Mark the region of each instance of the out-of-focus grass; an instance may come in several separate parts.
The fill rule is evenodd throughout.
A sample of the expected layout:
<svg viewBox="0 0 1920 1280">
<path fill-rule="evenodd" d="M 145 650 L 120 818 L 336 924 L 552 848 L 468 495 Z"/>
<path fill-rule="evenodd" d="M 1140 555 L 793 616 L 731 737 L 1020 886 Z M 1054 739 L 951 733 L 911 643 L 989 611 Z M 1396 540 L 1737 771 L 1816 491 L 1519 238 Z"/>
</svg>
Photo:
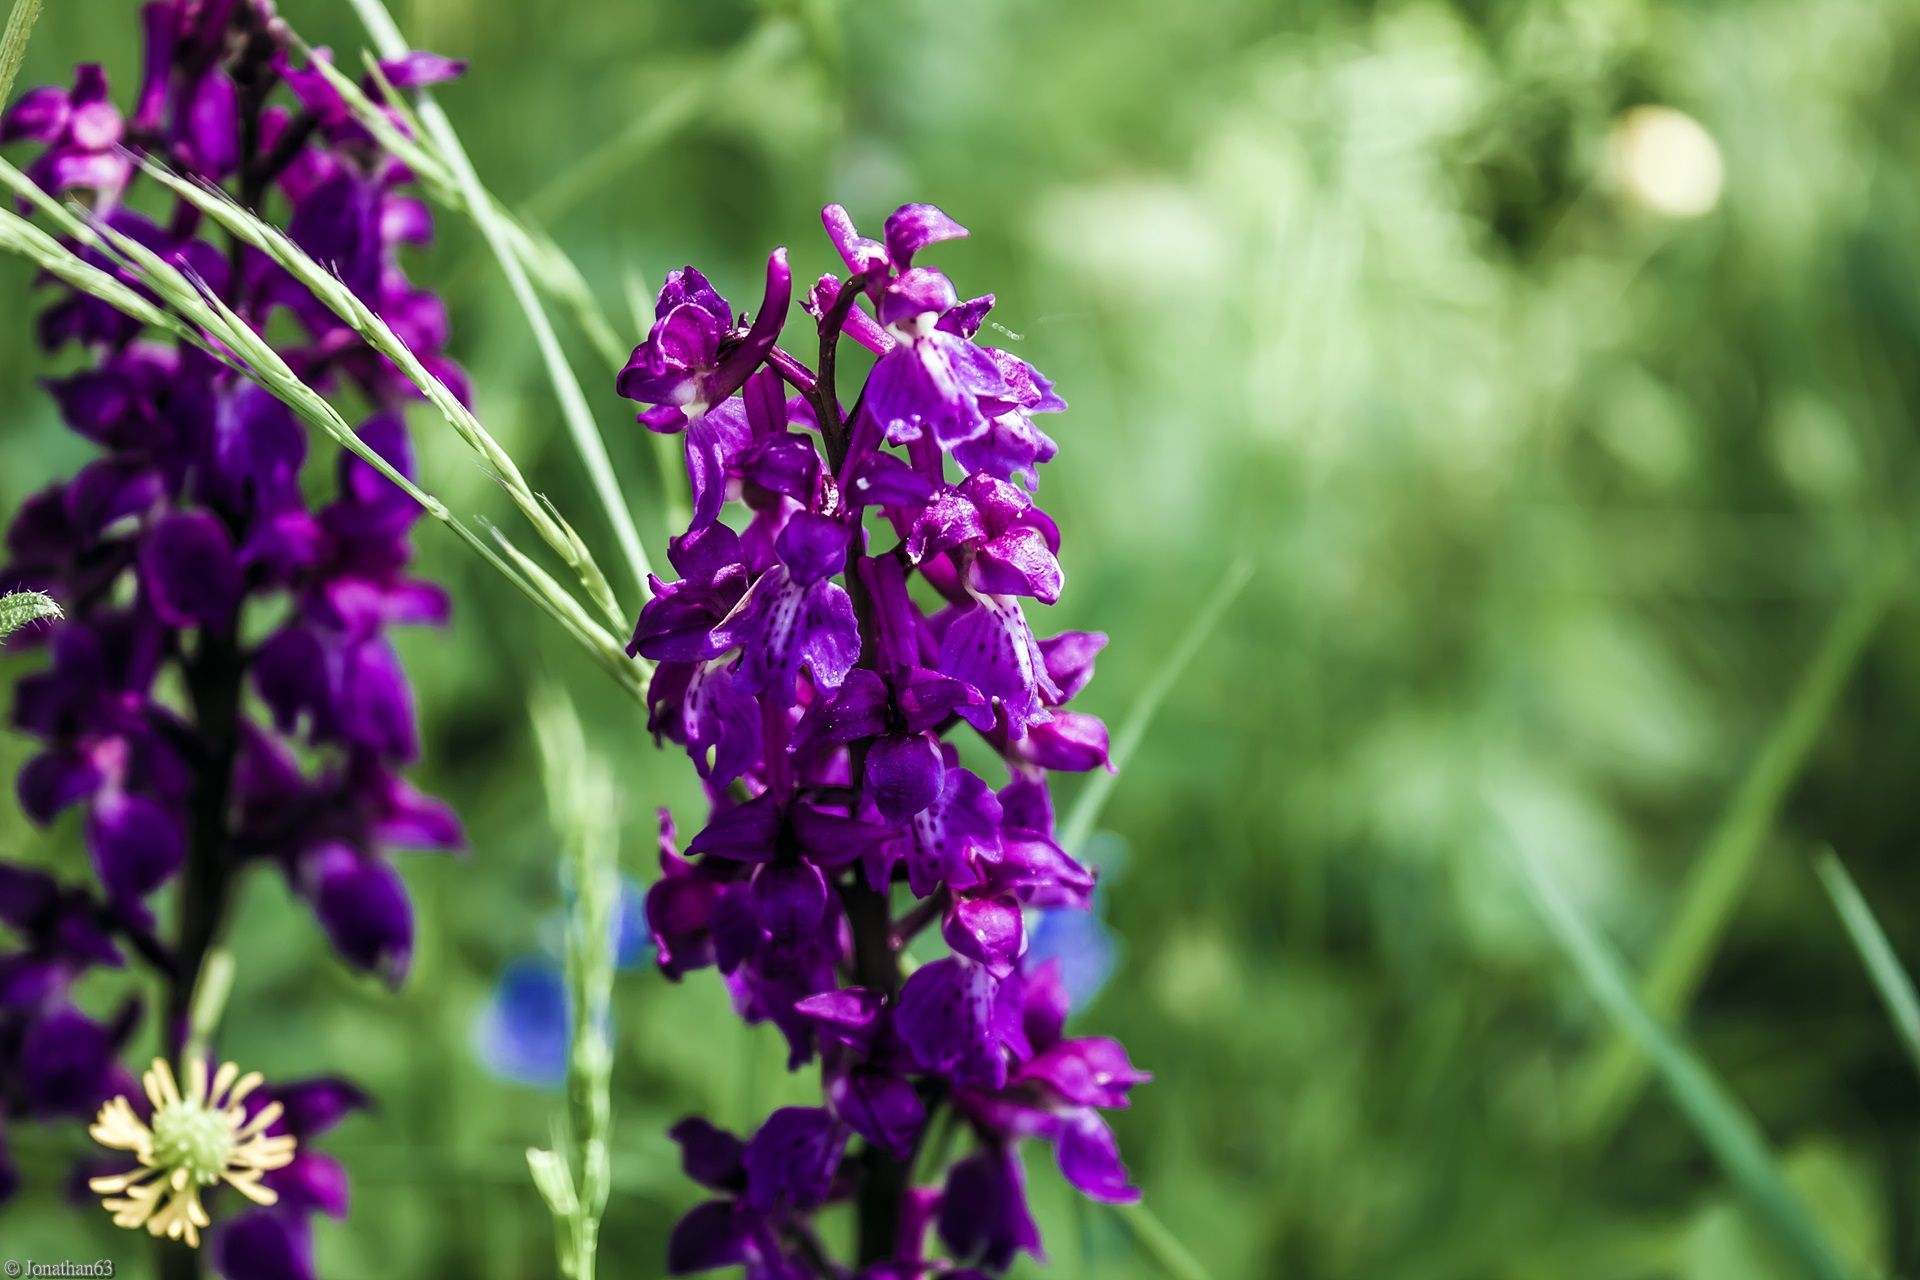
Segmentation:
<svg viewBox="0 0 1920 1280">
<path fill-rule="evenodd" d="M 1891 0 L 1764 0 L 1736 7 L 1528 0 L 1496 5 L 1023 0 L 533 5 L 421 0 L 393 8 L 411 38 L 474 63 L 441 97 L 487 186 L 514 208 L 537 202 L 610 316 L 626 314 L 622 281 L 696 261 L 737 299 L 751 296 L 767 245 L 789 243 L 801 279 L 830 263 L 814 212 L 837 198 L 870 223 L 904 199 L 934 199 L 975 231 L 940 254 L 962 289 L 997 292 L 1000 338 L 1055 378 L 1072 405 L 1039 495 L 1065 531 L 1069 591 L 1042 628 L 1100 627 L 1114 636 L 1085 702 L 1117 721 L 1157 679 L 1201 598 L 1245 554 L 1259 571 L 1161 707 L 1098 824 L 1129 856 L 1109 898 L 1125 964 L 1079 1025 L 1121 1037 L 1156 1076 L 1117 1127 L 1157 1218 L 1217 1277 L 1561 1280 L 1798 1275 L 1663 1091 L 1637 1093 L 1603 1146 L 1574 1124 L 1581 1068 L 1612 1034 L 1512 878 L 1502 832 L 1539 857 L 1571 909 L 1647 973 L 1684 912 L 1685 886 L 1807 662 L 1911 510 L 1920 395 L 1920 153 L 1909 88 L 1920 69 L 1920 12 Z M 628 793 L 625 865 L 650 874 L 652 806 L 697 816 L 690 769 L 650 749 L 633 708 L 452 539 L 423 527 L 420 560 L 461 602 L 451 636 L 407 636 L 429 741 L 421 782 L 458 802 L 476 842 L 469 860 L 409 859 L 422 939 L 413 979 L 396 998 L 342 975 L 285 889 L 264 873 L 247 884 L 224 1048 L 271 1074 L 352 1073 L 382 1101 L 329 1140 L 356 1180 L 350 1223 L 318 1226 L 324 1273 L 517 1278 L 551 1271 L 551 1227 L 524 1171 L 556 1100 L 491 1080 L 470 1055 L 471 1019 L 505 962 L 540 945 L 559 905 L 522 693 L 531 668 L 566 682 Z M 1791 851 L 1829 840 L 1847 859 L 1895 954 L 1920 954 L 1911 725 L 1920 721 L 1920 631 L 1903 574 L 1881 621 L 1811 723 L 1676 1029 L 1771 1137 L 1783 1179 L 1843 1255 L 1882 1275 L 1920 1269 L 1913 1177 L 1920 1096 L 1847 936 Z M 602 1257 L 650 1275 L 673 1217 L 693 1200 L 663 1129 L 690 1108 L 737 1127 L 813 1089 L 783 1072 L 772 1034 L 738 1028 L 715 981 L 623 974 L 616 987 L 615 1151 Z M 617 546 L 553 407 L 545 366 L 472 228 L 451 217 L 419 275 L 455 285 L 456 351 L 475 373 L 482 420 L 613 564 Z M 24 306 L 0 323 L 0 497 L 9 506 L 87 453 L 53 418 Z M 1726 181 L 1712 212 L 1680 219 L 1649 210 L 1615 122 L 1647 102 L 1684 110 L 1716 141 Z M 95 1212 L 56 1211 L 67 1136 L 10 1131 L 30 1186 L 0 1217 L 8 1254 L 147 1260 Z M 1071 1201 L 1045 1159 L 1033 1161 L 1034 1198 L 1061 1274 L 1128 1280 L 1159 1273 L 1121 1218 Z M 96 58 L 131 92 L 138 22 L 120 0 L 70 0 L 43 13 L 19 83 L 47 83 Z M 655 560 L 667 529 L 651 452 L 586 337 L 552 311 Z M 506 501 L 455 440 L 422 424 L 422 478 L 454 511 L 507 518 Z M 347 6 L 283 0 L 285 13 L 349 64 L 362 43 Z M 77 857 L 70 829 L 44 840 L 4 809 L 6 847 L 53 860 Z M 27 273 L 6 262 L 0 297 L 26 298 Z"/>
</svg>

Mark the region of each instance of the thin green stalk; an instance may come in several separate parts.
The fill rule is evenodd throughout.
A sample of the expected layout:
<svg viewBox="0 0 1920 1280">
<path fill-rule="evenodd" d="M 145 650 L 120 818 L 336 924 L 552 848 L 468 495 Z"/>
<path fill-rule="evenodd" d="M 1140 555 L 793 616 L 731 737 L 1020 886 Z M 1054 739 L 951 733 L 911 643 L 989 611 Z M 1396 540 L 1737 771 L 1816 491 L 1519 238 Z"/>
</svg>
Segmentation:
<svg viewBox="0 0 1920 1280">
<path fill-rule="evenodd" d="M 209 353 L 272 393 L 302 418 L 387 478 L 508 579 L 601 663 L 629 694 L 644 703 L 645 668 L 626 660 L 623 647 L 602 626 L 578 627 L 571 597 L 558 604 L 556 587 L 547 595 L 508 565 L 488 543 L 451 515 L 445 505 L 396 470 L 357 435 L 326 399 L 298 379 L 275 350 L 218 299 L 202 293 L 176 269 L 140 244 L 103 226 L 97 228 L 48 196 L 4 160 L 0 160 L 0 184 L 12 188 L 78 241 L 123 263 L 174 310 L 165 310 L 114 277 L 78 257 L 51 236 L 0 204 L 0 249 L 28 259 L 64 281 L 139 320 Z"/>
<path fill-rule="evenodd" d="M 1132 1233 L 1136 1242 L 1172 1280 L 1211 1280 L 1210 1274 L 1204 1266 L 1152 1212 L 1142 1201 L 1120 1206 L 1117 1211 Z"/>
<path fill-rule="evenodd" d="M 1757 864 L 1780 807 L 1805 764 L 1844 687 L 1904 581 L 1910 559 L 1904 539 L 1891 536 L 1865 574 L 1853 586 L 1792 691 L 1786 705 L 1730 799 L 1688 875 L 1675 916 L 1645 974 L 1640 996 L 1657 1017 L 1677 1022 L 1687 1007 Z M 1603 1142 L 1623 1117 L 1645 1081 L 1649 1065 L 1627 1035 L 1616 1033 L 1593 1051 L 1578 1072 L 1573 1105 L 1574 1129 L 1592 1143 Z"/>
<path fill-rule="evenodd" d="M 620 890 L 617 856 L 618 792 L 604 762 L 590 755 L 576 712 L 556 686 L 537 688 L 529 708 L 543 762 L 550 808 L 565 849 L 564 882 L 570 891 L 565 951 L 565 971 L 571 1016 L 566 1115 L 555 1127 L 555 1147 L 527 1152 L 530 1170 L 555 1219 L 561 1269 L 572 1280 L 594 1280 L 599 1228 L 611 1187 L 611 994 L 613 975 L 613 921 Z"/>
<path fill-rule="evenodd" d="M 1138 698 L 1110 744 L 1110 757 L 1117 772 L 1132 758 L 1160 706 L 1253 575 L 1253 562 L 1245 556 L 1236 561 L 1194 618 L 1170 656 Z M 1089 776 L 1059 832 L 1060 843 L 1070 852 L 1078 853 L 1089 839 L 1116 781 L 1115 773 L 1098 772 Z"/>
<path fill-rule="evenodd" d="M 1920 996 L 1863 895 L 1837 855 L 1828 847 L 1817 853 L 1813 866 L 1858 951 L 1892 1022 L 1897 1035 L 1916 1071 L 1920 1073 Z"/>
<path fill-rule="evenodd" d="M 629 172 L 636 161 L 693 121 L 708 103 L 723 101 L 741 84 L 791 55 L 797 49 L 797 29 L 786 19 L 768 18 L 733 48 L 712 71 L 691 76 L 658 98 L 620 130 L 543 187 L 525 205 L 528 213 L 547 222 L 564 214 L 610 182 Z"/>
<path fill-rule="evenodd" d="M 450 119 L 430 93 L 419 93 L 418 114 L 428 136 L 444 160 L 467 209 L 500 266 L 534 335 L 570 434 L 620 546 L 642 601 L 649 595 L 650 564 L 590 408 L 529 277 L 526 264 L 511 242 L 511 234 L 495 200 L 485 189 Z M 352 0 L 382 57 L 403 57 L 410 47 L 380 0 Z"/>
<path fill-rule="evenodd" d="M 286 269 L 371 346 L 399 367 L 468 446 L 477 452 L 523 515 L 577 576 L 588 595 L 616 629 L 630 621 L 617 602 L 606 579 L 583 540 L 528 483 L 516 463 L 458 396 L 427 368 L 377 313 L 281 232 L 233 202 L 222 192 L 190 182 L 149 161 L 143 164 L 149 174 L 243 242 L 263 252 Z"/>
<path fill-rule="evenodd" d="M 1513 845 L 1510 849 L 1528 895 L 1590 994 L 1637 1053 L 1644 1055 L 1700 1138 L 1753 1208 L 1759 1222 L 1804 1274 L 1817 1280 L 1858 1280 L 1858 1270 L 1844 1259 L 1803 1200 L 1786 1181 L 1757 1123 L 1696 1055 L 1666 1028 L 1655 1011 L 1636 994 L 1633 979 L 1623 962 L 1562 891 L 1535 854 Z"/>
<path fill-rule="evenodd" d="M 183 1063 L 205 1058 L 210 1050 L 232 988 L 235 966 L 232 954 L 223 947 L 215 946 L 208 950 L 190 1000 L 187 1036 L 182 1056 Z"/>
<path fill-rule="evenodd" d="M 25 49 L 42 6 L 42 0 L 15 0 L 3 33 L 0 33 L 0 108 L 4 108 L 10 100 L 11 92 L 24 58 Z"/>
<path fill-rule="evenodd" d="M 536 285 L 567 306 L 597 352 L 617 370 L 624 363 L 629 349 L 622 344 L 609 318 L 591 292 L 578 268 L 551 239 L 513 216 L 496 198 L 490 197 L 497 220 L 514 251 L 526 267 Z M 371 132 L 383 149 L 405 162 L 433 200 L 450 209 L 465 212 L 468 206 L 452 172 L 437 152 L 418 142 L 423 126 L 410 133 L 396 126 L 385 109 L 375 104 L 359 84 L 322 58 L 311 63 L 342 97 L 359 122 Z M 405 99 L 395 95 L 389 102 L 404 112 Z"/>
</svg>

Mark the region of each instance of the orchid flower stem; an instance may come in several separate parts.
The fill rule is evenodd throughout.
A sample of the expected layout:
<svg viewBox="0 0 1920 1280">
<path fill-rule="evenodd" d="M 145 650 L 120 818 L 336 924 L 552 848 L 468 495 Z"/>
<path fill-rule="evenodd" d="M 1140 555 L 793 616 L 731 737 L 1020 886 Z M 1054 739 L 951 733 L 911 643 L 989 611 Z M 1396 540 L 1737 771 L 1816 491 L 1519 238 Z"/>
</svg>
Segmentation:
<svg viewBox="0 0 1920 1280">
<path fill-rule="evenodd" d="M 789 353 L 776 346 L 769 353 L 768 362 L 799 394 L 813 402 L 818 393 L 818 378 Z"/>
</svg>

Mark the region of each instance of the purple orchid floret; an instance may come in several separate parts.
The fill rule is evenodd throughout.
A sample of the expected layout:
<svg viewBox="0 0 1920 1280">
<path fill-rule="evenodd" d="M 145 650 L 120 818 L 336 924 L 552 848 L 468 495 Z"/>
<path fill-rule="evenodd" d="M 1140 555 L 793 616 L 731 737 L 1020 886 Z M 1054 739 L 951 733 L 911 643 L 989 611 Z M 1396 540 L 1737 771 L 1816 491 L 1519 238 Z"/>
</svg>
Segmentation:
<svg viewBox="0 0 1920 1280">
<path fill-rule="evenodd" d="M 619 395 L 651 406 L 639 416 L 642 423 L 657 432 L 687 429 L 740 389 L 771 351 L 785 322 L 791 296 L 791 275 L 784 250 L 777 250 L 768 258 L 762 303 L 750 326 L 736 326 L 732 308 L 699 271 L 690 266 L 669 275 L 656 303 L 657 319 L 645 342 L 637 348 L 615 383 Z"/>
<path fill-rule="evenodd" d="M 0 917 L 17 937 L 0 960 L 0 1122 L 86 1115 L 112 1094 L 141 1094 L 118 1060 L 140 1012 L 136 1004 L 103 1023 L 75 1010 L 71 991 L 94 970 L 145 961 L 164 977 L 163 1043 L 177 1050 L 194 981 L 241 875 L 276 867 L 345 963 L 398 984 L 413 954 L 413 915 L 394 851 L 459 849 L 463 831 L 447 807 L 413 789 L 401 773 L 421 752 L 412 693 L 391 638 L 396 627 L 445 623 L 445 592 L 408 572 L 416 504 L 365 462 L 343 455 L 326 498 L 309 500 L 305 431 L 282 403 L 202 352 L 160 340 L 93 298 L 55 284 L 38 335 L 78 370 L 46 384 L 64 422 L 97 451 L 77 473 L 28 499 L 8 530 L 0 587 L 46 590 L 64 605 L 67 620 L 9 646 L 45 655 L 41 668 L 17 679 L 11 722 L 40 746 L 16 778 L 23 809 L 41 826 L 76 808 L 95 884 L 85 889 L 0 862 Z M 28 172 L 54 194 L 90 199 L 93 214 L 190 273 L 258 328 L 274 321 L 281 354 L 313 386 L 350 390 L 368 409 L 359 434 L 399 472 L 412 470 L 403 411 L 418 394 L 412 384 L 265 255 L 225 240 L 186 204 L 157 221 L 128 207 L 138 152 L 271 213 L 458 389 L 465 381 L 445 355 L 446 309 L 405 277 L 401 252 L 431 239 L 431 222 L 405 167 L 383 151 L 314 70 L 296 65 L 298 44 L 267 0 L 155 0 L 141 9 L 145 49 L 138 95 L 123 113 L 98 66 L 79 67 L 71 87 L 31 89 L 0 117 L 0 141 L 36 146 Z M 346 1213 L 346 1174 L 305 1142 L 365 1100 L 350 1084 L 323 1081 L 276 1091 L 286 1113 L 273 1128 L 301 1139 L 294 1163 L 266 1175 L 280 1202 L 224 1221 L 212 1247 L 217 1267 L 231 1280 L 313 1275 L 309 1216 Z M 458 74 L 452 61 L 418 53 L 381 65 L 386 81 L 404 89 Z M 168 889 L 180 914 L 162 923 L 151 899 Z M 99 269 L 120 274 L 118 263 L 75 245 Z"/>
<path fill-rule="evenodd" d="M 648 693 L 652 732 L 685 748 L 706 785 L 709 813 L 683 854 L 663 813 L 660 876 L 647 894 L 646 915 L 667 977 L 716 967 L 742 1017 L 780 1030 L 794 1069 L 818 1061 L 822 1105 L 781 1109 L 745 1140 L 690 1119 L 674 1129 L 691 1176 L 714 1193 L 674 1229 L 667 1266 L 676 1275 L 740 1265 L 750 1277 L 983 1280 L 1042 1248 L 1027 1202 L 1019 1149 L 1029 1140 L 1050 1146 L 1072 1185 L 1101 1200 L 1136 1195 L 1100 1112 L 1125 1106 L 1138 1073 L 1114 1040 L 1064 1037 L 1066 999 L 1056 963 L 1034 958 L 1035 922 L 1090 909 L 1096 877 L 1056 841 L 1047 775 L 1109 766 L 1106 730 L 1098 718 L 1065 705 L 1085 689 L 1106 637 L 1081 631 L 1037 638 L 1027 616 L 1062 595 L 1061 532 L 1031 496 L 1036 469 L 1056 451 L 1031 418 L 1066 406 L 1026 360 L 977 343 L 992 297 L 966 299 L 920 257 L 967 232 L 934 206 L 906 205 L 871 239 L 836 205 L 822 219 L 848 274 L 822 278 L 803 299 L 824 350 L 850 340 L 878 356 L 849 410 L 833 384 L 833 364 L 811 371 L 777 345 L 788 292 L 782 253 L 770 264 L 768 300 L 749 327 L 691 266 L 668 277 L 653 330 L 620 377 L 619 392 L 648 405 L 644 425 L 684 432 L 694 517 L 670 548 L 677 580 L 655 582 L 628 651 L 656 662 Z M 815 1211 L 842 1200 L 855 1204 L 859 1256 L 838 1263 L 813 1227 Z M 912 1183 L 934 1115 L 955 1114 L 970 1142 Z M 906 973 L 902 950 L 924 931 L 945 951 Z M 958 739 L 970 734 L 985 748 L 963 758 Z"/>
</svg>

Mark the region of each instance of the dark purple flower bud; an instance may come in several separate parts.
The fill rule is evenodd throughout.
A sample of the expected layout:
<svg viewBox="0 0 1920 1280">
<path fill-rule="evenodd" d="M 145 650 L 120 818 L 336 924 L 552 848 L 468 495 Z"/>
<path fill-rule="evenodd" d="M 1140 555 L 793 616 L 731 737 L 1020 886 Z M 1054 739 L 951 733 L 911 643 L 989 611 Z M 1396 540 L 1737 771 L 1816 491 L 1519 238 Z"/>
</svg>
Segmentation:
<svg viewBox="0 0 1920 1280">
<path fill-rule="evenodd" d="M 882 737 L 869 748 L 866 764 L 866 779 L 870 794 L 883 818 L 892 823 L 903 823 L 939 800 L 946 773 L 939 749 L 933 739 L 923 733 Z"/>
<path fill-rule="evenodd" d="M 148 532 L 141 545 L 140 562 L 142 580 L 156 613 L 165 623 L 178 627 L 227 625 L 231 620 L 240 588 L 240 572 L 230 535 L 218 518 L 206 512 L 176 512 L 165 516 Z"/>
<path fill-rule="evenodd" d="M 979 898 L 965 897 L 955 900 L 942 925 L 943 937 L 956 954 L 978 962 L 996 979 L 1004 979 L 1014 971 L 1015 964 L 1025 947 L 1024 927 L 1019 904 L 1009 896 Z"/>
<path fill-rule="evenodd" d="M 792 946 L 815 934 L 826 921 L 829 901 L 829 891 L 820 870 L 810 862 L 800 861 L 794 863 L 762 866 L 757 869 L 752 880 L 753 899 L 760 926 L 777 945 Z"/>
<path fill-rule="evenodd" d="M 872 1071 L 829 1073 L 826 1079 L 827 1099 L 835 1115 L 857 1134 L 902 1161 L 909 1158 L 926 1119 L 925 1106 L 910 1082 L 897 1075 Z"/>
<path fill-rule="evenodd" d="M 305 1217 L 276 1208 L 251 1209 L 217 1226 L 212 1245 L 215 1267 L 226 1280 L 314 1280 L 316 1275 L 310 1231 Z"/>
<path fill-rule="evenodd" d="M 18 1050 L 18 1086 L 21 1106 L 36 1117 L 67 1116 L 85 1118 L 115 1091 L 114 1057 L 119 1046 L 111 1029 L 74 1009 L 64 1007 L 35 1020 L 27 1030 Z"/>
<path fill-rule="evenodd" d="M 23 809 L 31 820 L 42 825 L 50 824 L 62 810 L 92 795 L 104 784 L 105 776 L 96 762 L 89 757 L 50 751 L 34 756 L 22 769 L 17 779 L 16 790 Z"/>
<path fill-rule="evenodd" d="M 955 1164 L 949 1171 L 939 1221 L 939 1237 L 958 1260 L 977 1262 L 995 1272 L 1011 1266 L 1016 1254 L 1023 1251 L 1043 1261 L 1038 1230 L 1027 1206 L 1023 1174 L 1016 1156 L 1008 1149 L 982 1151 Z"/>
<path fill-rule="evenodd" d="M 1055 1136 L 1056 1154 L 1061 1171 L 1069 1183 L 1091 1198 L 1110 1203 L 1132 1203 L 1140 1198 L 1139 1190 L 1131 1185 L 1129 1175 L 1120 1158 L 1116 1142 L 1110 1129 L 1092 1108 L 1075 1108 L 1063 1114 Z"/>
<path fill-rule="evenodd" d="M 216 68 L 201 79 L 175 131 L 175 157 L 183 166 L 203 176 L 220 176 L 232 172 L 240 162 L 240 110 L 236 85 L 224 71 Z"/>
<path fill-rule="evenodd" d="M 1086 772 L 1097 768 L 1112 769 L 1107 729 L 1099 718 L 1087 714 L 1063 710 L 1054 712 L 1049 722 L 1033 726 L 1028 734 L 1017 746 L 1020 759 L 1044 769 L 1071 772 Z"/>
<path fill-rule="evenodd" d="M 172 877 L 185 859 L 185 840 L 181 819 L 151 799 L 110 789 L 96 797 L 87 821 L 86 837 L 93 864 L 112 900 L 135 903 Z"/>
<path fill-rule="evenodd" d="M 333 946 L 354 967 L 377 973 L 391 986 L 397 987 L 404 977 L 410 961 L 412 946 L 412 915 L 404 886 L 392 866 L 337 842 L 321 846 L 306 856 L 300 869 L 301 889 L 310 899 Z"/>
<path fill-rule="evenodd" d="M 683 1276 L 739 1264 L 748 1260 L 747 1243 L 749 1225 L 731 1200 L 709 1200 L 694 1207 L 675 1224 L 669 1239 L 667 1265 L 668 1275 Z"/>
<path fill-rule="evenodd" d="M 681 1148 L 683 1170 L 695 1182 L 710 1189 L 735 1193 L 744 1190 L 747 1181 L 744 1160 L 746 1144 L 736 1136 L 699 1117 L 689 1117 L 676 1124 L 667 1135 Z"/>
<path fill-rule="evenodd" d="M 845 1142 L 845 1135 L 831 1114 L 823 1108 L 785 1107 L 775 1111 L 747 1144 L 743 1158 L 747 1179 L 746 1204 L 763 1212 L 779 1207 L 808 1208 L 826 1201 Z"/>
</svg>

